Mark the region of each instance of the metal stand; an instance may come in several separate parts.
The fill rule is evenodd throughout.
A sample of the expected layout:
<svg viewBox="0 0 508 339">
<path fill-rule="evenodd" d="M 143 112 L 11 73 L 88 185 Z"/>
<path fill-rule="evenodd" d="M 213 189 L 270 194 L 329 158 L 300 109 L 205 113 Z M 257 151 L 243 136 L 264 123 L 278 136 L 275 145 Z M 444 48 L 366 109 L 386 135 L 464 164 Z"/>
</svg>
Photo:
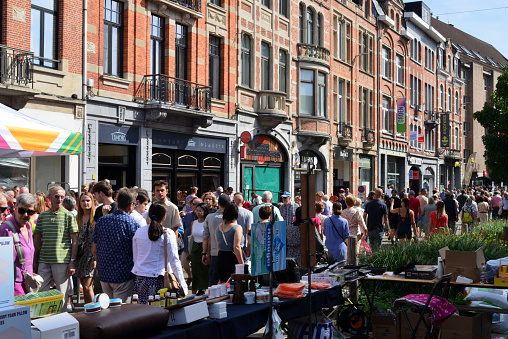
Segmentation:
<svg viewBox="0 0 508 339">
<path fill-rule="evenodd" d="M 275 209 L 271 208 L 271 212 L 270 235 L 270 243 L 269 274 L 269 322 L 268 320 L 269 326 L 269 338 L 272 339 L 273 337 L 273 227 L 275 220 L 275 215 L 274 210 Z"/>
</svg>

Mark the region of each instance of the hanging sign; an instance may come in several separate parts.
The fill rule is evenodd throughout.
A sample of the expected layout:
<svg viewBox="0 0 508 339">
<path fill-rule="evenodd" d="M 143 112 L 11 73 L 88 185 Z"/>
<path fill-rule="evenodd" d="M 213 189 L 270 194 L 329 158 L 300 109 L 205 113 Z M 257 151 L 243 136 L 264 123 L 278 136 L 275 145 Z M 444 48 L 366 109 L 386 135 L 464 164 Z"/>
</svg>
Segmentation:
<svg viewBox="0 0 508 339">
<path fill-rule="evenodd" d="M 273 225 L 269 223 L 258 223 L 252 224 L 252 228 L 251 232 L 252 236 L 251 269 L 251 275 L 255 276 L 269 273 L 270 269 L 270 262 L 273 262 L 273 272 L 286 269 L 286 221 L 276 221 Z M 273 242 L 269 241 L 273 238 Z"/>
<path fill-rule="evenodd" d="M 440 115 L 440 144 L 441 148 L 449 147 L 450 145 L 450 123 L 449 116 L 448 112 Z"/>
<path fill-rule="evenodd" d="M 397 110 L 396 115 L 397 129 L 397 133 L 405 133 L 406 131 L 406 99 L 404 98 L 401 98 L 397 99 Z"/>
<path fill-rule="evenodd" d="M 463 184 L 468 187 L 475 167 L 476 159 L 476 152 L 473 152 L 469 157 L 466 167 L 464 175 Z"/>
</svg>

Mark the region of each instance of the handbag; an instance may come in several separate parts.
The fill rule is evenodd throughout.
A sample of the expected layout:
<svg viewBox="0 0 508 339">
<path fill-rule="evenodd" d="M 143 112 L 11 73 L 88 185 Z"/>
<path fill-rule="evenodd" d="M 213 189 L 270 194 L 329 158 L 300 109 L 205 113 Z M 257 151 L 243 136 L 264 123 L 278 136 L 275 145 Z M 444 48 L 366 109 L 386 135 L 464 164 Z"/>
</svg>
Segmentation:
<svg viewBox="0 0 508 339">
<path fill-rule="evenodd" d="M 23 288 L 26 293 L 37 293 L 42 284 L 44 280 L 40 275 L 33 273 L 32 274 L 28 273 L 24 267 L 26 261 L 22 247 L 20 241 L 19 234 L 10 220 L 6 220 L 5 223 L 10 227 L 13 234 L 13 238 L 17 255 L 19 261 L 22 266 L 22 270 L 24 277 L 24 281 Z"/>
<path fill-rule="evenodd" d="M 181 287 L 179 282 L 175 274 L 167 271 L 168 264 L 167 259 L 167 230 L 164 230 L 164 252 L 165 260 L 164 258 L 165 264 L 164 284 L 164 288 L 167 288 L 168 292 L 171 293 L 175 293 L 180 294 L 181 292 Z"/>
</svg>

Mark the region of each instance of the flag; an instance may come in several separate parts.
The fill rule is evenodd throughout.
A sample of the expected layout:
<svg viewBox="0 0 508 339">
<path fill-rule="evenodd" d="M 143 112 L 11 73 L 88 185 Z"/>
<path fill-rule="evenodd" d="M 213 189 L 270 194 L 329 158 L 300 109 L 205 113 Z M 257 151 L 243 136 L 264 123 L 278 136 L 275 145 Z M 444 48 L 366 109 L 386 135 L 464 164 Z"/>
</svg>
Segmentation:
<svg viewBox="0 0 508 339">
<path fill-rule="evenodd" d="M 418 143 L 422 143 L 426 142 L 424 140 L 424 134 L 419 134 L 418 137 Z"/>
<path fill-rule="evenodd" d="M 410 134 L 410 141 L 416 141 L 417 139 L 417 132 L 415 131 L 411 131 Z"/>
</svg>

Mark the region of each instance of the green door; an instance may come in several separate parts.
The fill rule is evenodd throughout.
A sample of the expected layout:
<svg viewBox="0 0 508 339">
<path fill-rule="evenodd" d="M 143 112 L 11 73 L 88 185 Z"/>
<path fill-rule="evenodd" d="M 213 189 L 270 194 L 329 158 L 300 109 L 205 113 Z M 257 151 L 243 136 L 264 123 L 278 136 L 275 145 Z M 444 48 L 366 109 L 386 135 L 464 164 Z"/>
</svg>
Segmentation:
<svg viewBox="0 0 508 339">
<path fill-rule="evenodd" d="M 282 189 L 281 184 L 281 168 L 255 166 L 255 186 L 256 190 L 269 191 L 273 192 L 273 203 L 277 203 L 280 201 L 279 192 Z M 260 196 L 262 192 L 257 191 Z"/>
</svg>

